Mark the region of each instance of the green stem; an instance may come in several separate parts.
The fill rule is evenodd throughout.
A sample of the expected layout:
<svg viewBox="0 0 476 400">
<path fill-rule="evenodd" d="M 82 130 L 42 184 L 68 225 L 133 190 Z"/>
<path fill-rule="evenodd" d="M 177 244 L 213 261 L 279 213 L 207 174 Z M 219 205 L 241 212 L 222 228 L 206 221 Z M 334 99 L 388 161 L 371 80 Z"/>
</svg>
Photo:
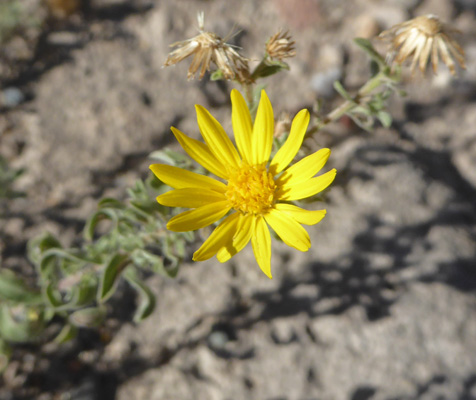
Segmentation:
<svg viewBox="0 0 476 400">
<path fill-rule="evenodd" d="M 376 76 L 371 79 L 362 86 L 352 100 L 347 100 L 335 109 L 328 114 L 328 115 L 318 122 L 318 127 L 319 129 L 328 124 L 341 118 L 341 117 L 360 105 L 360 101 L 365 97 L 369 95 L 372 91 L 384 83 L 384 81 L 388 79 L 388 75 L 383 72 L 379 72 Z"/>
<path fill-rule="evenodd" d="M 254 99 L 253 88 L 252 84 L 248 83 L 244 83 L 243 86 L 245 92 L 246 100 L 248 104 L 248 107 L 250 110 L 254 109 Z"/>
</svg>

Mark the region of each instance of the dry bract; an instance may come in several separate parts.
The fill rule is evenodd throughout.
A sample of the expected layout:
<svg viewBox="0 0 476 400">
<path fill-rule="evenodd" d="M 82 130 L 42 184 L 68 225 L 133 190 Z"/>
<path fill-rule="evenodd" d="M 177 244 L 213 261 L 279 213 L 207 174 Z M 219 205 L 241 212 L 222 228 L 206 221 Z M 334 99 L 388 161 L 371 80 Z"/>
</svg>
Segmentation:
<svg viewBox="0 0 476 400">
<path fill-rule="evenodd" d="M 206 71 L 210 71 L 212 61 L 222 72 L 225 79 L 230 80 L 236 79 L 243 83 L 250 81 L 250 74 L 248 64 L 248 60 L 239 54 L 232 46 L 228 44 L 220 37 L 214 33 L 203 31 L 203 15 L 199 14 L 198 18 L 200 31 L 199 35 L 184 41 L 173 43 L 170 47 L 178 47 L 169 54 L 163 66 L 170 66 L 178 63 L 189 56 L 193 55 L 193 59 L 188 71 L 187 79 L 193 79 L 199 69 L 199 79 L 202 79 Z"/>
<path fill-rule="evenodd" d="M 271 37 L 266 44 L 266 51 L 270 58 L 275 59 L 281 60 L 287 58 L 294 57 L 296 54 L 294 44 L 295 46 L 295 42 L 287 31 L 281 31 L 281 30 Z"/>
<path fill-rule="evenodd" d="M 379 37 L 385 39 L 389 39 L 391 43 L 388 53 L 388 58 L 398 64 L 402 64 L 407 59 L 413 56 L 411 67 L 412 74 L 417 64 L 423 74 L 431 57 L 433 72 L 437 72 L 439 57 L 447 65 L 453 75 L 455 75 L 455 63 L 453 59 L 457 61 L 461 68 L 465 69 L 464 51 L 460 45 L 453 39 L 452 35 L 458 31 L 441 22 L 437 16 L 431 15 L 424 15 L 394 26 L 388 30 L 381 33 Z"/>
</svg>

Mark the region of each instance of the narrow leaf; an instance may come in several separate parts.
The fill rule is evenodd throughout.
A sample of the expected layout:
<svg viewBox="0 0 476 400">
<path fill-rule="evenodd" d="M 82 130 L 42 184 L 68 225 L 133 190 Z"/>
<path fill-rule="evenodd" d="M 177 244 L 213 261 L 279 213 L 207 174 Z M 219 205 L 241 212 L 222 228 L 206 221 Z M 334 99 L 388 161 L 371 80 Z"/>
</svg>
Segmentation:
<svg viewBox="0 0 476 400">
<path fill-rule="evenodd" d="M 138 278 L 136 273 L 134 269 L 129 268 L 125 271 L 124 276 L 132 287 L 138 292 L 139 298 L 139 303 L 136 310 L 134 317 L 134 322 L 139 322 L 145 319 L 152 313 L 155 308 L 156 300 L 155 296 L 148 286 L 147 286 Z"/>
<path fill-rule="evenodd" d="M 336 91 L 345 99 L 352 102 L 355 102 L 351 95 L 348 93 L 340 82 L 341 81 L 334 81 L 334 83 L 333 85 Z"/>
<path fill-rule="evenodd" d="M 77 327 L 73 325 L 68 323 L 61 330 L 58 335 L 54 338 L 54 342 L 59 343 L 59 344 L 67 342 L 73 339 L 77 336 L 78 331 Z"/>
<path fill-rule="evenodd" d="M 354 38 L 354 43 L 358 46 L 365 52 L 369 55 L 369 57 L 377 63 L 381 69 L 385 67 L 386 67 L 386 65 L 385 61 L 381 55 L 375 50 L 371 43 L 368 39 L 360 38 Z"/>
<path fill-rule="evenodd" d="M 128 256 L 124 254 L 115 254 L 110 260 L 102 272 L 97 299 L 99 303 L 103 303 L 112 296 L 115 291 L 117 287 L 118 279 L 123 270 L 127 265 L 130 261 Z"/>
<path fill-rule="evenodd" d="M 389 128 L 392 124 L 392 118 L 390 114 L 384 111 L 380 111 L 379 113 L 378 111 L 377 117 L 385 128 Z"/>
<path fill-rule="evenodd" d="M 69 317 L 69 321 L 74 325 L 78 327 L 82 327 L 93 328 L 99 327 L 103 322 L 105 318 L 106 314 L 106 310 L 102 307 L 91 307 L 78 310 L 72 313 Z"/>
</svg>

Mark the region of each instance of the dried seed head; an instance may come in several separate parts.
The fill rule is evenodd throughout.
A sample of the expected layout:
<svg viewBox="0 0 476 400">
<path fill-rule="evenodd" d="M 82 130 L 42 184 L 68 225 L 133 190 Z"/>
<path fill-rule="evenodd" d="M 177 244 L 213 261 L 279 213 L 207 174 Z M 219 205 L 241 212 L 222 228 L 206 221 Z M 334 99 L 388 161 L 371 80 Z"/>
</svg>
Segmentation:
<svg viewBox="0 0 476 400">
<path fill-rule="evenodd" d="M 228 44 L 220 37 L 214 33 L 204 31 L 204 17 L 203 13 L 199 13 L 197 18 L 199 27 L 199 34 L 192 38 L 184 41 L 173 43 L 170 47 L 178 47 L 169 54 L 164 64 L 164 67 L 176 64 L 193 54 L 193 58 L 189 68 L 187 78 L 192 80 L 199 69 L 199 79 L 202 79 L 206 71 L 210 71 L 212 62 L 221 70 L 225 79 L 231 80 L 236 79 L 242 82 L 246 82 L 250 80 L 250 75 L 248 64 L 248 60 L 239 54 L 232 46 Z"/>
<path fill-rule="evenodd" d="M 431 57 L 433 72 L 437 73 L 438 63 L 440 57 L 450 70 L 451 74 L 456 75 L 454 58 L 457 61 L 461 68 L 465 69 L 464 51 L 452 36 L 455 33 L 459 33 L 458 31 L 441 22 L 437 16 L 431 15 L 424 15 L 394 26 L 388 30 L 381 33 L 379 37 L 390 41 L 390 44 L 387 56 L 389 60 L 400 65 L 407 59 L 412 56 L 411 71 L 414 72 L 417 62 L 421 72 L 424 73 L 429 60 Z"/>
<path fill-rule="evenodd" d="M 287 58 L 294 57 L 296 54 L 294 44 L 295 46 L 295 41 L 293 41 L 291 36 L 287 31 L 283 31 L 281 30 L 271 37 L 266 44 L 266 51 L 270 58 L 280 60 Z"/>
</svg>

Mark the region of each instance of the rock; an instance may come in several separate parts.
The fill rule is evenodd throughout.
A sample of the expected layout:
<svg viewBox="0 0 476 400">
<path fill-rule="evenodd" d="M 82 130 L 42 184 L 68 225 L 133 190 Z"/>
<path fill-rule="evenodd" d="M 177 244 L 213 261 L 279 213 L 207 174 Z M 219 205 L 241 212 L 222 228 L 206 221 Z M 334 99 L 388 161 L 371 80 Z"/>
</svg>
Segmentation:
<svg viewBox="0 0 476 400">
<path fill-rule="evenodd" d="M 19 88 L 15 87 L 9 87 L 4 89 L 0 93 L 0 107 L 12 108 L 16 107 L 25 101 L 25 96 Z"/>
</svg>

